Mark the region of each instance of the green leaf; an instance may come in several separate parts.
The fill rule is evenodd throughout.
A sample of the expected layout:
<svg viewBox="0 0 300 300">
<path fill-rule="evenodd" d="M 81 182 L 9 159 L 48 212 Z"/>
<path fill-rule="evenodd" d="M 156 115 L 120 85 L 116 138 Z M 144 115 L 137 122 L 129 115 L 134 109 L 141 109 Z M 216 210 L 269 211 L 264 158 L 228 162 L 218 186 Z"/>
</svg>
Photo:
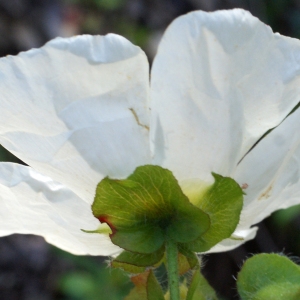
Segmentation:
<svg viewBox="0 0 300 300">
<path fill-rule="evenodd" d="M 273 213 L 271 218 L 272 220 L 278 228 L 283 229 L 295 219 L 300 213 L 300 205 L 295 205 L 297 206 L 293 206 L 286 209 L 282 209 Z"/>
<path fill-rule="evenodd" d="M 186 300 L 216 300 L 218 299 L 214 290 L 209 284 L 202 274 L 201 274 L 199 269 L 197 269 L 194 273 L 192 279 L 187 295 Z"/>
<path fill-rule="evenodd" d="M 131 277 L 131 281 L 133 282 L 135 286 L 131 291 L 130 294 L 123 300 L 164 300 L 164 295 L 160 285 L 159 284 L 152 271 L 152 269 L 141 274 Z"/>
<path fill-rule="evenodd" d="M 300 267 L 286 257 L 276 254 L 260 254 L 254 256 L 246 261 L 238 275 L 237 284 L 239 294 L 243 300 L 262 300 L 266 299 L 279 300 L 283 299 L 294 300 L 300 299 Z"/>
<path fill-rule="evenodd" d="M 128 251 L 147 254 L 154 252 L 161 248 L 165 242 L 165 238 L 170 238 L 178 243 L 186 243 L 195 240 L 206 232 L 210 225 L 210 220 L 208 215 L 200 209 L 190 203 L 188 199 L 183 193 L 177 181 L 171 172 L 158 166 L 147 165 L 138 168 L 126 180 L 118 180 L 105 178 L 98 184 L 95 198 L 92 208 L 94 214 L 100 221 L 108 224 L 113 232 L 110 236 L 113 243 Z"/>
<path fill-rule="evenodd" d="M 153 253 L 148 254 L 144 254 L 136 253 L 125 251 L 123 252 L 117 257 L 112 261 L 111 266 L 115 268 L 121 268 L 126 271 L 132 273 L 141 273 L 145 271 L 147 266 L 148 267 L 153 266 L 160 262 L 163 258 L 164 254 L 164 246 L 157 251 Z"/>
<path fill-rule="evenodd" d="M 199 198 L 197 202 L 198 207 L 210 216 L 211 224 L 210 228 L 196 240 L 191 242 L 186 245 L 189 250 L 196 252 L 205 252 L 224 239 L 230 237 L 234 231 L 239 221 L 240 215 L 243 205 L 243 192 L 237 182 L 230 178 L 213 173 L 213 176 L 215 180 L 214 184 L 203 194 L 199 195 Z"/>
<path fill-rule="evenodd" d="M 120 7 L 124 4 L 122 0 L 95 0 L 95 2 L 98 6 L 99 8 L 103 8 L 108 10 L 112 10 L 116 9 Z"/>
</svg>

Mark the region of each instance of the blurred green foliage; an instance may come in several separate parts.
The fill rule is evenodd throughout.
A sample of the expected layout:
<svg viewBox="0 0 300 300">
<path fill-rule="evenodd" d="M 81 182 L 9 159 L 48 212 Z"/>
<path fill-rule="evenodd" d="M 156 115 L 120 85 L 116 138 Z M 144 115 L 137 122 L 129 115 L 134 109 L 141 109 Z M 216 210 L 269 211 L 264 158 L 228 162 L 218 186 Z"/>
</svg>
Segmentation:
<svg viewBox="0 0 300 300">
<path fill-rule="evenodd" d="M 109 33 L 114 33 L 119 34 L 129 39 L 132 43 L 145 49 L 151 30 L 144 24 L 130 17 L 126 11 L 125 6 L 128 1 L 124 0 L 63 0 L 67 3 L 78 6 L 82 14 L 80 32 L 90 34 L 99 34 L 103 35 Z"/>
<path fill-rule="evenodd" d="M 289 208 L 280 210 L 275 212 L 272 216 L 272 221 L 273 221 L 275 226 L 277 226 L 281 228 L 285 228 L 287 226 L 300 215 L 300 205 L 296 205 Z"/>
<path fill-rule="evenodd" d="M 73 271 L 68 271 L 57 280 L 57 292 L 63 296 L 63 300 L 110 300 L 121 300 L 127 295 L 133 286 L 128 276 L 124 272 L 119 269 L 113 269 L 108 267 L 107 263 L 100 258 L 84 256 L 75 256 L 65 252 L 56 248 L 53 248 L 56 255 L 57 255 L 70 262 L 74 267 Z"/>
<path fill-rule="evenodd" d="M 99 9 L 112 10 L 119 8 L 123 5 L 124 5 L 125 1 L 123 0 L 83 0 L 85 1 L 79 0 L 68 0 L 69 3 L 80 4 L 84 4 L 88 6 L 94 6 Z"/>
</svg>

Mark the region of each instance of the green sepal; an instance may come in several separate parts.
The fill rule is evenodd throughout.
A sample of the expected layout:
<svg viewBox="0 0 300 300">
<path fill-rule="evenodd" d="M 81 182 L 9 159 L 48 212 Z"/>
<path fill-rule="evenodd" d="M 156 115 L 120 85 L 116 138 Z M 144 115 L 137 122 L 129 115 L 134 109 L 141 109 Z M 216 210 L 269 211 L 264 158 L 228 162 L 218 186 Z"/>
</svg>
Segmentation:
<svg viewBox="0 0 300 300">
<path fill-rule="evenodd" d="M 120 268 L 126 272 L 133 274 L 139 274 L 144 272 L 148 269 L 145 267 L 143 267 L 130 264 L 122 262 L 116 261 L 112 261 L 111 263 L 111 267 L 116 268 Z"/>
<path fill-rule="evenodd" d="M 126 250 L 142 254 L 149 254 L 154 252 L 161 248 L 165 240 L 163 232 L 158 226 L 153 226 L 141 225 L 139 229 L 134 225 L 132 229 L 119 227 L 110 235 L 110 237 L 113 243 Z"/>
<path fill-rule="evenodd" d="M 92 230 L 88 230 L 82 229 L 80 230 L 86 233 L 92 233 L 103 234 L 108 235 L 112 233 L 111 229 L 110 228 L 107 224 L 103 223 L 105 224 L 101 224 L 98 229 Z"/>
<path fill-rule="evenodd" d="M 185 249 L 179 249 L 178 258 L 178 263 L 179 275 L 183 275 L 189 271 L 197 267 L 199 268 L 200 267 L 198 258 L 196 254 L 192 252 Z"/>
<path fill-rule="evenodd" d="M 162 289 L 154 275 L 151 269 L 141 274 L 131 277 L 131 281 L 133 282 L 135 286 L 124 300 L 164 300 L 164 295 Z"/>
<path fill-rule="evenodd" d="M 145 254 L 155 252 L 163 246 L 167 237 L 172 239 L 178 243 L 186 243 L 195 240 L 206 232 L 210 226 L 210 220 L 208 215 L 200 209 L 189 202 L 188 198 L 184 195 L 177 181 L 171 172 L 158 166 L 146 165 L 137 168 L 134 173 L 124 180 L 117 180 L 105 178 L 98 184 L 95 199 L 92 207 L 93 213 L 100 221 L 108 224 L 113 232 L 110 236 L 113 243 L 126 250 Z"/>
<path fill-rule="evenodd" d="M 189 287 L 187 295 L 186 300 L 205 300 L 209 299 L 212 300 L 216 300 L 218 299 L 216 293 L 202 274 L 201 274 L 199 269 L 198 269 L 194 271 L 194 272 L 191 283 Z"/>
<path fill-rule="evenodd" d="M 237 285 L 238 291 L 242 300 L 257 300 L 266 299 L 279 300 L 284 299 L 295 300 L 300 299 L 300 267 L 286 257 L 276 254 L 260 254 L 252 257 L 245 262 L 237 278 Z"/>
<path fill-rule="evenodd" d="M 243 191 L 236 181 L 228 177 L 224 177 L 218 174 L 212 173 L 215 180 L 214 184 L 203 194 L 200 197 L 196 202 L 198 207 L 209 215 L 211 223 L 209 229 L 197 239 L 182 246 L 194 252 L 203 252 L 207 251 L 215 245 L 225 239 L 230 238 L 239 222 L 241 212 L 243 205 Z"/>
<path fill-rule="evenodd" d="M 124 251 L 117 257 L 111 262 L 111 266 L 115 268 L 121 268 L 126 271 L 130 273 L 141 273 L 145 271 L 147 267 L 149 267 L 156 266 L 163 259 L 164 255 L 164 246 L 157 251 L 149 254 L 145 254 L 135 253 L 127 251 Z"/>
</svg>

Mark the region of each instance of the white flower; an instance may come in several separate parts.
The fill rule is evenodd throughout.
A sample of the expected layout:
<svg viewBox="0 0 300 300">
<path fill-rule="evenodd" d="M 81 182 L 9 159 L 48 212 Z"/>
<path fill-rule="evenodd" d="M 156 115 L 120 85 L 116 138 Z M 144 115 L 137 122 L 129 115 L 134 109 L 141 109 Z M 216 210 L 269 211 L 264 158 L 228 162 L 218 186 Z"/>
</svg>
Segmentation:
<svg viewBox="0 0 300 300">
<path fill-rule="evenodd" d="M 125 178 L 138 166 L 148 164 L 160 165 L 172 171 L 188 195 L 193 183 L 212 183 L 211 171 L 233 178 L 245 187 L 246 196 L 240 222 L 234 234 L 245 241 L 228 239 L 214 247 L 212 251 L 229 250 L 254 237 L 256 229 L 250 227 L 278 209 L 300 203 L 300 109 L 288 116 L 300 99 L 300 41 L 275 34 L 269 28 L 245 10 L 209 12 L 193 12 L 174 21 L 164 35 L 151 71 L 151 89 L 149 85 L 149 69 L 147 59 L 142 50 L 120 36 L 112 35 L 94 37 L 86 35 L 67 39 L 57 38 L 41 48 L 22 53 L 15 57 L 9 56 L 0 60 L 0 143 L 31 167 L 8 163 L 0 163 L 0 235 L 5 236 L 14 233 L 31 233 L 43 236 L 50 243 L 75 254 L 110 255 L 120 251 L 105 235 L 83 233 L 80 229 L 94 229 L 100 224 L 92 215 L 90 206 L 93 201 L 96 185 L 104 177 Z M 275 128 L 248 153 L 248 152 L 267 131 Z"/>
</svg>

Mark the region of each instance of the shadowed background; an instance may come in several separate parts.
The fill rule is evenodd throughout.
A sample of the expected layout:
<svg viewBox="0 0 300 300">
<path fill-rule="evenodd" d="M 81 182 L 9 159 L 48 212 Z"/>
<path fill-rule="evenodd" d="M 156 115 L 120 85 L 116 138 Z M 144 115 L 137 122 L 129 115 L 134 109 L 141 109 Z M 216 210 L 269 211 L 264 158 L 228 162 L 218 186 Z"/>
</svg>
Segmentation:
<svg viewBox="0 0 300 300">
<path fill-rule="evenodd" d="M 200 9 L 208 11 L 238 7 L 246 9 L 261 20 L 283 35 L 300 38 L 300 0 L 170 0 L 0 0 L 0 56 L 17 53 L 35 47 L 39 47 L 49 40 L 57 36 L 70 36 L 83 33 L 96 34 L 117 33 L 126 37 L 145 51 L 152 62 L 157 46 L 165 29 L 174 18 L 190 11 Z M 0 238 L 0 299 L 11 300 L 49 300 L 53 299 L 70 300 L 116 300 L 123 299 L 130 288 L 129 278 L 120 271 L 107 269 L 104 257 L 87 257 L 73 256 L 49 245 L 41 237 L 21 235 Z M 257 238 L 230 252 L 205 256 L 203 260 L 203 272 L 211 284 L 223 299 L 238 299 L 235 287 L 235 277 L 244 260 L 256 252 L 282 252 L 292 257 L 297 261 L 300 254 L 300 207 L 296 206 L 286 210 L 278 211 L 259 225 Z M 0 160 L 5 161 L 19 161 L 0 147 Z M 164 283 L 165 277 L 159 278 Z"/>
</svg>

